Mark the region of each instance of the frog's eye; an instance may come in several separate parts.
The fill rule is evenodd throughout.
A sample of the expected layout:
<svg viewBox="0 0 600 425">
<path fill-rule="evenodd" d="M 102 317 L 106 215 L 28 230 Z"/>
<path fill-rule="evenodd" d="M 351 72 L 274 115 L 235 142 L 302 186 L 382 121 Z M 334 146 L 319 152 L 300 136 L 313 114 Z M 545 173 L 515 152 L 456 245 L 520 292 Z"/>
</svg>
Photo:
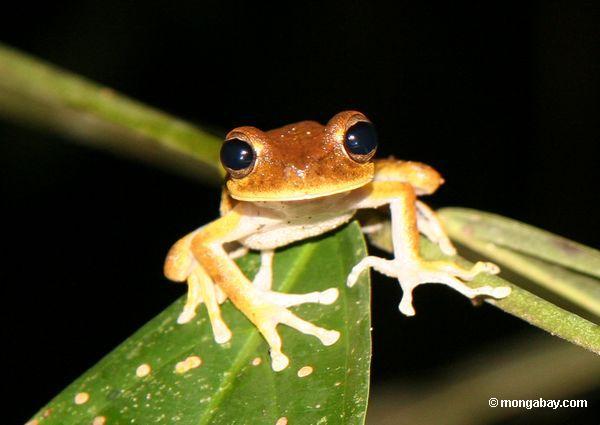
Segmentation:
<svg viewBox="0 0 600 425">
<path fill-rule="evenodd" d="M 245 141 L 237 138 L 233 138 L 225 141 L 221 148 L 220 155 L 221 163 L 233 178 L 241 178 L 247 175 L 252 171 L 256 157 L 255 152 L 251 145 Z"/>
<path fill-rule="evenodd" d="M 351 126 L 346 130 L 344 144 L 346 150 L 349 156 L 355 161 L 360 163 L 364 163 L 370 160 L 373 156 L 377 148 L 377 135 L 374 126 L 370 122 L 364 121 L 359 121 Z"/>
</svg>

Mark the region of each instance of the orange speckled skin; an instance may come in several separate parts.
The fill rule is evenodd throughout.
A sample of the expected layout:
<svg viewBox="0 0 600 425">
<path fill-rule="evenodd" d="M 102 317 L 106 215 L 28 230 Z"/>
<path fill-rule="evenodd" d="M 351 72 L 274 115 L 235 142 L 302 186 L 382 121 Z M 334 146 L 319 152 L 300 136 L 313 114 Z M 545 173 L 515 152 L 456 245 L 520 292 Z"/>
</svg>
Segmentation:
<svg viewBox="0 0 600 425">
<path fill-rule="evenodd" d="M 233 130 L 227 135 L 227 139 L 235 137 L 245 140 L 253 146 L 257 157 L 253 169 L 247 176 L 237 179 L 229 177 L 226 184 L 231 196 L 239 200 L 258 201 L 280 201 L 305 199 L 333 194 L 363 186 L 373 180 L 375 169 L 373 162 L 359 163 L 350 158 L 344 148 L 344 133 L 347 128 L 359 121 L 368 121 L 364 115 L 355 111 L 346 111 L 336 115 L 325 126 L 313 121 L 305 121 L 264 132 L 254 127 L 240 127 Z"/>
</svg>

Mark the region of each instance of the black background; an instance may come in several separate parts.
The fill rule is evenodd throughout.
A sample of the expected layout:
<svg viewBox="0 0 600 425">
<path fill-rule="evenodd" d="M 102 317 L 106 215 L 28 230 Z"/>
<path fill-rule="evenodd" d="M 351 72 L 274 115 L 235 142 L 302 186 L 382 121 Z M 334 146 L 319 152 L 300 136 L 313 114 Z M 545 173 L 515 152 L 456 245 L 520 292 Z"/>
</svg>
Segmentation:
<svg viewBox="0 0 600 425">
<path fill-rule="evenodd" d="M 429 201 L 434 207 L 456 205 L 488 210 L 516 218 L 596 247 L 600 244 L 598 193 L 598 8 L 591 2 L 513 2 L 441 5 L 398 1 L 393 5 L 350 1 L 334 5 L 304 2 L 269 5 L 189 1 L 107 2 L 20 2 L 0 15 L 0 40 L 188 120 L 224 129 L 249 124 L 265 129 L 304 119 L 326 120 L 343 109 L 359 109 L 376 123 L 381 141 L 381 154 L 426 162 L 442 172 L 448 183 Z M 15 399 L 3 411 L 2 423 L 20 423 L 131 333 L 186 291 L 184 287 L 168 283 L 162 275 L 162 262 L 167 249 L 179 236 L 217 216 L 218 190 L 148 166 L 74 145 L 58 137 L 0 122 L 0 165 L 3 215 L 2 312 L 4 351 L 8 358 L 2 382 Z M 396 311 L 401 291 L 391 279 L 374 278 L 374 385 L 444 369 L 482 347 L 499 347 L 511 335 L 542 333 L 490 307 L 473 308 L 462 296 L 436 285 L 416 290 L 417 318 L 405 319 Z M 554 419 L 584 423 L 588 413 L 572 409 Z"/>
</svg>

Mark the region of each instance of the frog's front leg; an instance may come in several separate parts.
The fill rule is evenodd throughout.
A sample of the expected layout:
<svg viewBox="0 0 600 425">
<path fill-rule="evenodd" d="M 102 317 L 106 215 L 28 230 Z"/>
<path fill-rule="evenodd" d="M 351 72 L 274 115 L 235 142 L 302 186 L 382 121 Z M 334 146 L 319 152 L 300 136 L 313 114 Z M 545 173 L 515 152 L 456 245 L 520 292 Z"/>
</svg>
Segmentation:
<svg viewBox="0 0 600 425">
<path fill-rule="evenodd" d="M 449 286 L 470 298 L 485 296 L 496 298 L 502 298 L 510 294 L 510 288 L 485 286 L 477 288 L 471 288 L 462 281 L 472 280 L 479 272 L 484 272 L 494 274 L 499 272 L 498 267 L 491 263 L 479 262 L 471 268 L 467 269 L 452 261 L 427 261 L 419 257 L 419 235 L 417 225 L 416 196 L 413 187 L 407 183 L 392 181 L 375 181 L 367 187 L 359 189 L 356 194 L 359 200 L 357 204 L 358 208 L 375 208 L 388 203 L 390 207 L 392 224 L 392 236 L 394 251 L 394 258 L 390 260 L 372 256 L 366 257 L 353 268 L 348 278 L 348 286 L 354 286 L 361 272 L 370 267 L 388 276 L 397 278 L 403 290 L 403 296 L 399 307 L 401 312 L 406 315 L 411 316 L 415 314 L 412 304 L 412 291 L 418 286 L 425 283 L 441 283 Z"/>
<path fill-rule="evenodd" d="M 437 190 L 444 180 L 440 174 L 433 168 L 425 164 L 417 162 L 397 160 L 393 158 L 375 160 L 375 169 L 374 182 L 397 182 L 409 184 L 414 190 L 417 196 L 431 194 Z M 416 204 L 418 230 L 434 243 L 438 245 L 444 254 L 452 256 L 456 254 L 456 250 L 444 230 L 442 225 L 434 211 L 421 201 L 417 200 Z"/>
<path fill-rule="evenodd" d="M 261 265 L 253 280 L 253 286 L 261 291 L 263 297 L 276 304 L 286 307 L 298 305 L 306 303 L 316 303 L 328 305 L 336 301 L 339 295 L 337 288 L 330 288 L 326 290 L 302 294 L 289 294 L 276 292 L 271 290 L 272 284 L 272 276 L 273 272 L 272 265 L 274 254 L 274 250 L 270 249 L 261 250 Z"/>
<path fill-rule="evenodd" d="M 272 368 L 277 371 L 284 369 L 290 361 L 282 352 L 282 341 L 276 329 L 278 324 L 285 324 L 307 334 L 316 336 L 324 345 L 331 345 L 339 339 L 339 332 L 321 328 L 301 319 L 285 307 L 309 302 L 330 303 L 337 297 L 337 290 L 333 295 L 331 290 L 301 295 L 279 293 L 257 287 L 248 280 L 223 248 L 224 244 L 239 240 L 259 230 L 263 223 L 250 211 L 244 211 L 251 206 L 239 205 L 229 213 L 199 230 L 193 238 L 191 244 L 191 252 L 208 277 L 218 285 L 239 310 L 247 316 L 257 327 L 269 345 L 272 359 Z M 209 314 L 215 335 L 219 332 L 218 321 L 215 323 L 209 309 Z"/>
<path fill-rule="evenodd" d="M 261 251 L 260 258 L 261 256 L 261 264 L 259 270 L 256 274 L 253 280 L 253 283 L 256 288 L 266 291 L 270 291 L 272 284 L 272 264 L 274 255 L 274 251 L 271 249 L 266 249 Z"/>
</svg>

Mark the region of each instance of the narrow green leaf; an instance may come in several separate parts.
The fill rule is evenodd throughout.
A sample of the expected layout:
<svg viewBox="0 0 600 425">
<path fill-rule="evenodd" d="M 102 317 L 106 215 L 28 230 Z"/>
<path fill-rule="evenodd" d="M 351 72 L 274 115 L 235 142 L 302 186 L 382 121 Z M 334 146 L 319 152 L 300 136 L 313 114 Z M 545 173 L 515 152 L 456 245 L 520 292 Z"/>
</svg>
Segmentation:
<svg viewBox="0 0 600 425">
<path fill-rule="evenodd" d="M 508 268 L 515 274 L 526 278 L 546 291 L 549 295 L 553 295 L 551 300 L 559 304 L 564 300 L 581 310 L 585 310 L 596 319 L 600 318 L 600 281 L 589 276 L 575 272 L 569 269 L 537 259 L 508 249 L 502 248 L 494 244 L 473 239 L 464 239 L 456 236 L 455 239 L 472 250 L 500 264 L 504 269 Z M 537 287 L 529 285 L 531 291 L 536 292 Z"/>
<path fill-rule="evenodd" d="M 486 299 L 487 302 L 521 319 L 550 333 L 596 353 L 600 355 L 600 326 L 593 323 L 546 300 L 500 277 L 486 274 L 479 274 L 474 280 L 465 283 L 472 287 L 477 287 L 487 285 L 495 287 L 504 286 L 510 286 L 513 292 L 507 297 L 500 300 Z M 381 249 L 388 251 L 392 250 L 391 239 L 391 229 L 389 221 L 383 221 L 381 230 L 368 236 L 371 243 Z M 432 260 L 449 258 L 441 253 L 438 247 L 424 238 L 421 238 L 421 253 L 424 258 Z M 473 264 L 462 258 L 457 256 L 456 260 L 467 267 Z"/>
<path fill-rule="evenodd" d="M 195 126 L 119 94 L 113 90 L 8 47 L 0 44 L 0 115 L 10 120 L 48 129 L 64 134 L 84 144 L 114 151 L 169 167 L 180 173 L 184 173 L 217 184 L 221 181 L 224 172 L 218 160 L 221 139 Z"/>
<path fill-rule="evenodd" d="M 481 274 L 467 284 L 472 287 L 489 285 L 494 287 L 505 286 L 510 286 L 513 292 L 507 297 L 500 300 L 486 299 L 487 302 L 548 332 L 594 352 L 600 355 L 600 327 L 589 321 L 533 294 L 497 276 Z M 430 259 L 439 259 L 445 257 L 436 246 L 428 241 L 423 241 L 423 255 Z M 460 262 L 469 267 L 472 263 L 459 258 Z"/>
<path fill-rule="evenodd" d="M 600 278 L 600 251 L 594 249 L 527 224 L 495 214 L 464 208 L 445 208 L 438 211 L 441 217 L 445 222 L 449 233 L 451 237 L 464 242 L 475 239 L 492 243 L 519 252 L 584 273 Z"/>
<path fill-rule="evenodd" d="M 270 365 L 268 347 L 254 326 L 227 301 L 223 306 L 223 313 L 234 334 L 231 342 L 221 345 L 214 343 L 205 309 L 201 306 L 197 319 L 187 325 L 176 325 L 176 319 L 184 303 L 181 299 L 165 310 L 73 383 L 34 416 L 43 425 L 91 424 L 95 417 L 105 417 L 107 425 L 118 424 L 275 424 L 279 418 L 286 417 L 290 424 L 363 423 L 368 396 L 370 353 L 370 290 L 366 275 L 356 287 L 349 289 L 345 286 L 346 278 L 352 266 L 366 254 L 365 246 L 359 227 L 352 224 L 328 236 L 290 247 L 277 253 L 274 264 L 274 290 L 299 293 L 336 287 L 340 290 L 340 298 L 332 305 L 305 305 L 295 309 L 300 316 L 323 327 L 339 330 L 342 335 L 338 343 L 326 348 L 316 339 L 283 326 L 279 327 L 284 343 L 284 350 L 291 360 L 290 366 L 282 372 L 273 372 Z M 189 356 L 200 356 L 202 365 L 183 374 L 175 373 L 175 365 Z M 256 272 L 259 262 L 257 256 L 251 255 L 240 260 L 241 267 L 250 276 Z M 145 377 L 136 377 L 136 369 L 143 364 L 150 364 L 151 372 Z M 79 405 L 74 402 L 76 395 L 82 392 L 89 393 L 89 401 Z M 313 367 L 313 373 L 304 377 L 298 377 L 298 370 L 305 366 Z"/>
<path fill-rule="evenodd" d="M 463 209 L 453 208 L 441 210 L 440 215 L 451 237 L 474 251 L 482 254 L 518 275 L 526 278 L 538 287 L 529 285 L 531 290 L 538 293 L 540 288 L 546 292 L 537 294 L 544 296 L 568 309 L 574 309 L 581 313 L 588 312 L 590 317 L 597 320 L 600 316 L 600 280 L 593 278 L 599 271 L 595 269 L 596 263 L 600 263 L 600 253 L 593 249 L 528 225 L 493 214 Z M 579 270 L 588 274 L 579 273 L 573 270 Z"/>
</svg>

